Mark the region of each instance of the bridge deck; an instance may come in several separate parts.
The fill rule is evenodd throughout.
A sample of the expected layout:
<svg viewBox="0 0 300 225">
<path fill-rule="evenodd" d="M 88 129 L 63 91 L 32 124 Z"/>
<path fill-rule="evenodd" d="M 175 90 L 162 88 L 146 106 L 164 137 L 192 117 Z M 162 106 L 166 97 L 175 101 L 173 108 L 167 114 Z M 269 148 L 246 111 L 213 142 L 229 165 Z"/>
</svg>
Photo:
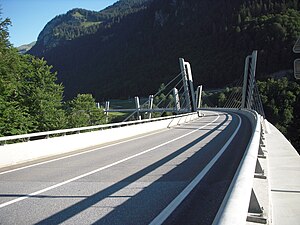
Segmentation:
<svg viewBox="0 0 300 225">
<path fill-rule="evenodd" d="M 168 223 L 182 223 L 191 219 L 201 224 L 211 224 L 233 176 L 251 135 L 249 121 L 245 118 L 240 119 L 236 114 L 208 111 L 205 116 L 193 122 L 140 137 L 103 147 L 96 148 L 91 151 L 86 152 L 18 170 L 0 172 L 0 224 L 56 224 L 60 223 L 69 224 L 148 224 L 162 212 L 212 160 L 219 152 L 232 136 L 235 130 L 239 131 L 226 150 L 188 197 L 170 217 Z M 239 122 L 243 123 L 242 128 L 238 128 Z"/>
</svg>

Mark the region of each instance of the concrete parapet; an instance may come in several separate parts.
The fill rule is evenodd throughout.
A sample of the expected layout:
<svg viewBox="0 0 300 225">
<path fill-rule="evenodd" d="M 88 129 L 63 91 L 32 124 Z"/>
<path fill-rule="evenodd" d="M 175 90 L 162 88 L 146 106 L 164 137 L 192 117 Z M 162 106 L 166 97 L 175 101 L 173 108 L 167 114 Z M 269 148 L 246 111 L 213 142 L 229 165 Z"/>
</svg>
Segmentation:
<svg viewBox="0 0 300 225">
<path fill-rule="evenodd" d="M 279 225 L 296 225 L 300 224 L 300 156 L 292 145 L 276 127 L 267 121 L 266 124 L 269 126 L 270 132 L 266 134 L 266 147 L 268 153 L 270 193 L 272 213 L 270 224 Z"/>
<path fill-rule="evenodd" d="M 120 140 L 156 131 L 185 123 L 198 118 L 197 112 L 193 114 L 189 114 L 185 116 L 180 116 L 169 118 L 162 120 L 115 128 L 97 131 L 75 134 L 39 140 L 0 146 L 0 168 L 9 166 L 30 161 L 66 153 L 74 151 Z"/>
</svg>

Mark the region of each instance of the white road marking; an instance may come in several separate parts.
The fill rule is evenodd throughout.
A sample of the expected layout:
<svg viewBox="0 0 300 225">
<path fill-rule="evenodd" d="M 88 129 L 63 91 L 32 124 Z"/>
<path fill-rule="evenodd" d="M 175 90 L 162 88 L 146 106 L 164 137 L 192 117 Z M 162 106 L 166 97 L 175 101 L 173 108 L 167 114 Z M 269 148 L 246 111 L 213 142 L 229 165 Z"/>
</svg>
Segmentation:
<svg viewBox="0 0 300 225">
<path fill-rule="evenodd" d="M 0 176 L 1 175 L 17 171 L 41 165 L 53 162 L 64 159 L 68 158 L 73 157 L 84 154 L 99 150 L 106 148 L 107 148 L 121 144 L 139 139 L 153 135 L 167 131 L 169 130 L 161 130 L 156 132 L 142 136 L 141 136 L 123 141 L 97 148 L 89 150 L 83 152 L 77 153 L 71 155 L 60 157 L 55 159 L 49 160 L 43 162 L 37 163 L 30 165 L 14 169 L 2 172 L 0 172 Z"/>
<path fill-rule="evenodd" d="M 51 186 L 38 191 L 34 192 L 22 197 L 17 198 L 13 200 L 0 204 L 0 208 L 2 208 L 21 201 L 26 199 L 40 194 L 45 192 L 59 187 L 69 183 L 80 179 L 93 174 L 109 168 L 124 162 L 142 155 L 154 150 L 171 143 L 183 138 L 204 128 L 212 124 L 219 119 L 220 115 L 217 113 L 215 113 L 218 117 L 211 122 L 190 132 L 176 138 L 161 144 L 146 150 L 136 154 L 123 159 L 110 164 L 105 166 L 86 173 L 70 179 L 60 183 Z"/>
<path fill-rule="evenodd" d="M 239 119 L 239 123 L 237 128 L 230 138 L 228 140 L 226 143 L 218 153 L 206 166 L 190 183 L 170 204 L 155 218 L 152 221 L 149 225 L 159 225 L 163 223 L 171 214 L 181 203 L 195 187 L 203 178 L 206 174 L 212 167 L 225 151 L 226 149 L 232 141 L 235 136 L 240 128 L 241 124 L 241 119 L 239 115 L 237 115 Z"/>
<path fill-rule="evenodd" d="M 54 159 L 45 161 L 38 163 L 33 164 L 31 165 L 25 166 L 18 168 L 2 172 L 0 172 L 0 176 L 1 175 L 17 171 L 45 164 L 68 158 L 73 157 L 80 155 L 107 148 L 121 144 L 136 140 L 140 139 L 157 134 L 168 131 L 168 129 L 164 129 L 162 130 L 141 136 L 134 138 L 132 138 L 122 141 L 112 144 L 106 145 L 102 147 L 96 148 L 82 152 L 73 154 L 66 156 L 61 157 Z M 196 120 L 200 120 L 205 117 L 202 117 Z"/>
</svg>

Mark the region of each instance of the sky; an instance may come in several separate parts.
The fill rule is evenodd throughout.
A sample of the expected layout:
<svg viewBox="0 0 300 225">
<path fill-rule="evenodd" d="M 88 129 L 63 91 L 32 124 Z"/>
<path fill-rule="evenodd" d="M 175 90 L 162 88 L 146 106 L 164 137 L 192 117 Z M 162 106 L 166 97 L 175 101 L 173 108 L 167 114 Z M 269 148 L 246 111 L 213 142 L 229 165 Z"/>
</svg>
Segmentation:
<svg viewBox="0 0 300 225">
<path fill-rule="evenodd" d="M 36 41 L 39 34 L 47 23 L 56 16 L 65 13 L 70 10 L 74 8 L 81 8 L 90 10 L 99 11 L 111 5 L 118 0 L 0 0 L 1 14 L 1 18 L 10 18 L 12 22 L 12 26 L 9 27 L 10 41 L 14 46 L 14 47 L 18 47 L 24 44 L 28 44 L 34 41 Z"/>
</svg>

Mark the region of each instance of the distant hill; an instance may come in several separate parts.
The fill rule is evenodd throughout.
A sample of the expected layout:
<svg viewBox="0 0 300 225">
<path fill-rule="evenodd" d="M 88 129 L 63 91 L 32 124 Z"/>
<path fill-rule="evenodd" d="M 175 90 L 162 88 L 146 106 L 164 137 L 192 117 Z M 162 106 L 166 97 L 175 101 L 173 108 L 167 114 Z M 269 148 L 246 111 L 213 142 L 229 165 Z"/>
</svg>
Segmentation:
<svg viewBox="0 0 300 225">
<path fill-rule="evenodd" d="M 23 54 L 27 53 L 36 43 L 36 41 L 33 42 L 29 44 L 22 45 L 18 47 L 17 48 L 20 53 Z"/>
<path fill-rule="evenodd" d="M 82 9 L 78 8 L 70 10 L 65 14 L 57 16 L 49 22 L 47 24 L 41 32 L 38 37 L 37 45 L 36 46 L 32 53 L 42 54 L 53 48 L 66 44 L 71 41 L 84 36 L 88 35 L 95 34 L 99 29 L 104 30 L 108 28 L 113 24 L 120 21 L 126 15 L 134 13 L 140 10 L 145 7 L 147 2 L 150 2 L 150 0 L 122 0 L 107 8 L 99 12 Z"/>
<path fill-rule="evenodd" d="M 300 35 L 300 23 L 299 2 L 294 0 L 151 0 L 121 0 L 100 12 L 96 12 L 80 9 L 74 9 L 63 15 L 58 16 L 48 23 L 39 36 L 37 43 L 28 53 L 44 57 L 58 72 L 58 78 L 65 86 L 65 99 L 73 98 L 77 93 L 92 93 L 98 101 L 108 98 L 125 98 L 136 95 L 147 95 L 155 92 L 161 82 L 166 82 L 179 72 L 178 58 L 183 57 L 191 63 L 194 77 L 196 84 L 204 84 L 206 88 L 217 88 L 231 83 L 243 74 L 244 58 L 254 50 L 258 49 L 258 76 L 262 77 L 279 71 L 292 69 L 294 57 L 291 47 Z"/>
</svg>

